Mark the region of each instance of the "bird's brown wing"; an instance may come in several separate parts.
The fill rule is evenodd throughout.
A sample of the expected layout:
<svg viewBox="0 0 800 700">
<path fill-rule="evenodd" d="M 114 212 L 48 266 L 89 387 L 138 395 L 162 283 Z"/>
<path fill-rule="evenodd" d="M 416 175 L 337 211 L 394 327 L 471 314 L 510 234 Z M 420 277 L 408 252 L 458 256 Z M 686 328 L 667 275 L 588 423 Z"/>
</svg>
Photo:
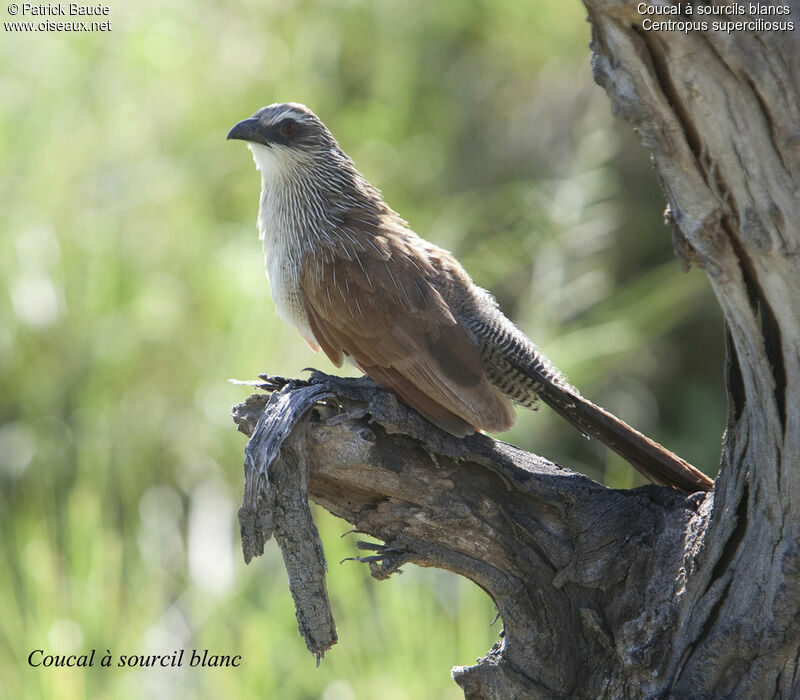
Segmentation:
<svg viewBox="0 0 800 700">
<path fill-rule="evenodd" d="M 516 420 L 510 402 L 495 389 L 485 376 L 483 362 L 468 330 L 454 318 L 447 305 L 431 282 L 437 272 L 420 252 L 401 238 L 374 235 L 357 250 L 342 247 L 310 258 L 305 266 L 301 282 L 308 321 L 316 341 L 331 360 L 340 367 L 345 354 L 365 373 L 448 432 L 460 436 L 482 429 L 493 431 L 508 430 Z"/>
</svg>

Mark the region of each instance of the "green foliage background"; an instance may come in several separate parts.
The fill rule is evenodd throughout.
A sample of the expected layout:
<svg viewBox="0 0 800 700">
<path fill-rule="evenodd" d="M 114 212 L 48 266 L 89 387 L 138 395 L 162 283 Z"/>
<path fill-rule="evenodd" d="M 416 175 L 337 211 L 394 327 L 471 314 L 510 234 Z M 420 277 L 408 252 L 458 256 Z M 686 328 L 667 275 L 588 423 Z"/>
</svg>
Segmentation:
<svg viewBox="0 0 800 700">
<path fill-rule="evenodd" d="M 0 697 L 91 698 L 194 697 L 325 698 L 458 698 L 447 670 L 482 656 L 500 634 L 491 600 L 477 587 L 448 573 L 407 567 L 403 575 L 378 585 L 360 564 L 336 562 L 356 552 L 346 523 L 315 510 L 330 565 L 329 586 L 341 639 L 317 671 L 300 638 L 276 546 L 246 569 L 239 554 L 235 516 L 241 490 L 243 437 L 234 431 L 228 410 L 247 393 L 226 378 L 252 378 L 261 371 L 297 376 L 305 366 L 333 370 L 276 317 L 268 292 L 255 226 L 259 180 L 246 148 L 224 138 L 232 124 L 272 101 L 305 101 L 324 119 L 361 169 L 418 232 L 455 252 L 478 283 L 494 291 L 504 308 L 583 392 L 714 474 L 723 422 L 720 321 L 702 272 L 682 273 L 661 220 L 662 200 L 644 153 L 626 125 L 614 122 L 606 96 L 590 79 L 588 26 L 580 2 L 506 0 L 257 2 L 141 2 L 111 4 L 111 33 L 3 33 L 0 55 L 0 565 Z M 507 439 L 621 488 L 639 483 L 632 470 L 543 411 L 524 414 Z M 239 669 L 32 669 L 26 662 L 31 649 L 78 654 L 94 648 L 99 655 L 166 653 L 182 648 L 243 655 Z"/>
</svg>

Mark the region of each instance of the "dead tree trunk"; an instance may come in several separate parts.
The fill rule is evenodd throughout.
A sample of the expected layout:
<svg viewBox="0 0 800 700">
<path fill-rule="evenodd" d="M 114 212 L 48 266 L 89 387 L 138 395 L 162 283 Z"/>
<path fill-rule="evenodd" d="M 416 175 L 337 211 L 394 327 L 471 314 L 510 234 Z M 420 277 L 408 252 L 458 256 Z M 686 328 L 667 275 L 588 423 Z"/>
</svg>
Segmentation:
<svg viewBox="0 0 800 700">
<path fill-rule="evenodd" d="M 242 430 L 256 433 L 247 450 L 245 499 L 240 514 L 246 559 L 259 553 L 273 532 L 284 553 L 301 630 L 311 651 L 321 656 L 337 639 L 325 592 L 322 549 L 305 501 L 305 494 L 362 530 L 387 544 L 367 558 L 376 577 L 385 578 L 405 562 L 448 569 L 472 579 L 493 597 L 503 621 L 505 635 L 478 665 L 452 671 L 468 698 L 800 697 L 800 187 L 800 31 L 647 31 L 643 19 L 686 21 L 691 18 L 640 14 L 641 4 L 622 0 L 584 0 L 593 28 L 593 65 L 596 79 L 607 91 L 617 114 L 635 125 L 652 157 L 667 198 L 676 250 L 685 264 L 695 263 L 707 272 L 726 320 L 728 416 L 720 472 L 714 492 L 688 498 L 657 485 L 618 492 L 479 434 L 461 441 L 443 434 L 366 380 L 338 380 L 315 374 L 310 382 L 270 381 L 271 400 L 252 398 L 234 412 Z M 800 0 L 791 1 L 791 15 L 761 15 L 770 22 L 800 21 Z M 754 21 L 754 17 L 710 15 L 708 21 Z"/>
</svg>

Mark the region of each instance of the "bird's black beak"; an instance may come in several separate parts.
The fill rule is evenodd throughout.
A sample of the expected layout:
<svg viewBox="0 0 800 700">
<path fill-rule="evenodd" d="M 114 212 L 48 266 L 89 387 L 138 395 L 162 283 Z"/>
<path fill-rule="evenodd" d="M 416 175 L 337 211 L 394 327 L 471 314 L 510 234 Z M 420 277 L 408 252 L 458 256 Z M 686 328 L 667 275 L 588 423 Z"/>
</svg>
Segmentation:
<svg viewBox="0 0 800 700">
<path fill-rule="evenodd" d="M 243 120 L 234 125 L 227 135 L 227 140 L 235 139 L 240 140 L 259 143 L 264 145 L 268 145 L 264 132 L 257 118 L 252 117 Z"/>
</svg>

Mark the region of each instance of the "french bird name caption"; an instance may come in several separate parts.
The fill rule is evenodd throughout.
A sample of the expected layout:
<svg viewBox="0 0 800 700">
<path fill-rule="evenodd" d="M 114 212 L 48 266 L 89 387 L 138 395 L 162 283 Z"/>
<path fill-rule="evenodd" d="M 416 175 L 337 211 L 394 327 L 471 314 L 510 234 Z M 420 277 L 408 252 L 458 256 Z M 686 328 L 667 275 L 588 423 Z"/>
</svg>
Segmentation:
<svg viewBox="0 0 800 700">
<path fill-rule="evenodd" d="M 82 654 L 52 654 L 42 649 L 33 649 L 28 656 L 28 665 L 35 668 L 85 668 L 90 667 L 149 668 L 173 668 L 186 666 L 192 668 L 238 668 L 242 662 L 242 655 L 217 654 L 211 653 L 208 649 L 174 650 L 167 654 L 121 654 L 114 656 L 109 650 L 99 651 L 94 649 Z"/>
<path fill-rule="evenodd" d="M 794 31 L 796 25 L 788 5 L 771 5 L 759 3 L 703 4 L 678 3 L 674 4 L 658 4 L 651 2 L 639 2 L 636 6 L 637 13 L 643 17 L 641 26 L 644 31 L 676 31 L 688 33 L 694 31 L 718 31 L 728 33 L 743 31 L 775 31 L 779 32 Z"/>
</svg>

